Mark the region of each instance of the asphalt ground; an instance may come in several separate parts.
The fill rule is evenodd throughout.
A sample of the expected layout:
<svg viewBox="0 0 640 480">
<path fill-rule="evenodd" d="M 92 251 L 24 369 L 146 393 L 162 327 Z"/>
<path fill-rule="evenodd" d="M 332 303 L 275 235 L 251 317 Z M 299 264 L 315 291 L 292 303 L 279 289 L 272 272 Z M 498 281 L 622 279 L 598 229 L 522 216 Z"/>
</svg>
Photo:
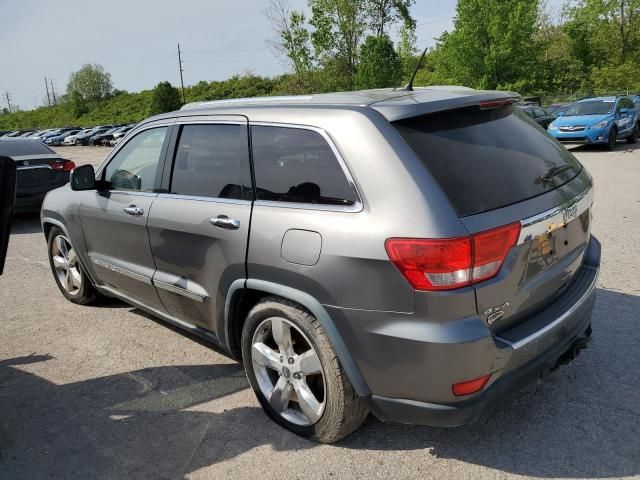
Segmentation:
<svg viewBox="0 0 640 480">
<path fill-rule="evenodd" d="M 332 447 L 303 440 L 274 424 L 260 409 L 239 365 L 210 346 L 123 303 L 109 300 L 88 308 L 68 303 L 57 289 L 48 266 L 45 243 L 36 214 L 16 217 L 11 236 L 5 273 L 0 280 L 0 479 L 98 479 L 263 478 L 268 479 L 371 478 L 599 478 L 640 476 L 640 148 L 620 143 L 615 152 L 583 147 L 572 150 L 595 178 L 596 197 L 593 231 L 603 244 L 603 258 L 593 319 L 594 343 L 575 360 L 544 380 L 506 398 L 491 416 L 473 425 L 451 429 L 384 424 L 371 417 L 358 432 Z M 57 149 L 65 157 L 80 163 L 99 164 L 109 150 L 101 147 L 70 147 Z"/>
</svg>

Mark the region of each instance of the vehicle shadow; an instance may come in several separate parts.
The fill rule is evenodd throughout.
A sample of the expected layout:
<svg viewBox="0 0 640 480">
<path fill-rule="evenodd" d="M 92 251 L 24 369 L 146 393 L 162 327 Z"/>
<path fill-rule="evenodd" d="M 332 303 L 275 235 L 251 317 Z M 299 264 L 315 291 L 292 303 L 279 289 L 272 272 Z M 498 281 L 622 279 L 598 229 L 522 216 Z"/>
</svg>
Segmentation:
<svg viewBox="0 0 640 480">
<path fill-rule="evenodd" d="M 39 212 L 33 212 L 31 213 L 18 213 L 13 216 L 11 227 L 11 235 L 18 235 L 38 233 L 42 232 L 42 229 L 40 221 Z"/>
<path fill-rule="evenodd" d="M 59 385 L 30 372 L 29 364 L 55 360 L 47 355 L 34 355 L 0 361 L 0 477 L 4 480 L 30 478 L 181 478 L 204 467 L 237 457 L 259 446 L 270 445 L 274 456 L 283 451 L 320 448 L 354 452 L 419 450 L 429 455 L 487 467 L 508 473 L 544 478 L 559 477 L 569 478 L 634 476 L 640 473 L 640 394 L 637 315 L 640 310 L 640 297 L 600 289 L 593 316 L 595 342 L 571 365 L 563 367 L 542 383 L 528 387 L 505 400 L 494 414 L 477 424 L 451 429 L 385 424 L 371 418 L 358 432 L 332 447 L 321 446 L 302 439 L 275 425 L 259 408 L 222 399 L 249 388 L 240 364 L 161 366 Z M 412 461 L 404 454 L 397 456 L 398 461 Z"/>
</svg>

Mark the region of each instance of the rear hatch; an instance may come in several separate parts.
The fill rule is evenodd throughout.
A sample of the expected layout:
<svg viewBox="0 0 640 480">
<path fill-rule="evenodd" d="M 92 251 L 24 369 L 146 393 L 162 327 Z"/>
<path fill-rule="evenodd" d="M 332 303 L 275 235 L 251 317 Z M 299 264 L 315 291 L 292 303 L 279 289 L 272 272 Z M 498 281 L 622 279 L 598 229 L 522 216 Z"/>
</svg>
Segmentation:
<svg viewBox="0 0 640 480">
<path fill-rule="evenodd" d="M 582 262 L 590 236 L 592 193 L 590 176 L 573 156 L 534 122 L 508 102 L 485 102 L 473 106 L 402 119 L 391 123 L 434 178 L 471 235 L 511 224 L 520 225 L 520 232 L 496 276 L 473 284 L 476 294 L 478 313 L 496 334 L 515 326 L 552 302 L 569 288 Z"/>
</svg>

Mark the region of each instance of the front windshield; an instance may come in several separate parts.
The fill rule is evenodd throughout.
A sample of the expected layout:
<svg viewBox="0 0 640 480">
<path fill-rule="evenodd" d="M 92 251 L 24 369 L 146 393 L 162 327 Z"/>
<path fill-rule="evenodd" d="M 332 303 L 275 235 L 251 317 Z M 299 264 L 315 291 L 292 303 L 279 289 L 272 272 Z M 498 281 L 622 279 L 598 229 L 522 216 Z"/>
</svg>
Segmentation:
<svg viewBox="0 0 640 480">
<path fill-rule="evenodd" d="M 611 113 L 614 107 L 614 101 L 586 101 L 584 102 L 579 102 L 572 105 L 566 110 L 565 116 L 594 115 L 603 115 Z"/>
</svg>

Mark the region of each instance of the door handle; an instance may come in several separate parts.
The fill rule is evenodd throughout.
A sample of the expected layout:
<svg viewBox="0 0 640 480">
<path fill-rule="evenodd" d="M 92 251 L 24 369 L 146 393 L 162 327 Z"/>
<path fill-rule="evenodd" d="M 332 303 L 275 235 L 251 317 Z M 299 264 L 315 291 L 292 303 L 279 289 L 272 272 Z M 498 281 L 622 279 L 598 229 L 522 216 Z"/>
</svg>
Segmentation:
<svg viewBox="0 0 640 480">
<path fill-rule="evenodd" d="M 240 228 L 240 220 L 232 219 L 224 215 L 219 215 L 221 216 L 215 217 L 210 219 L 210 223 L 215 226 L 221 228 L 234 230 Z"/>
<path fill-rule="evenodd" d="M 143 209 L 134 205 L 130 205 L 132 206 L 126 207 L 123 209 L 126 213 L 130 215 L 137 216 L 143 215 L 144 211 Z"/>
</svg>

